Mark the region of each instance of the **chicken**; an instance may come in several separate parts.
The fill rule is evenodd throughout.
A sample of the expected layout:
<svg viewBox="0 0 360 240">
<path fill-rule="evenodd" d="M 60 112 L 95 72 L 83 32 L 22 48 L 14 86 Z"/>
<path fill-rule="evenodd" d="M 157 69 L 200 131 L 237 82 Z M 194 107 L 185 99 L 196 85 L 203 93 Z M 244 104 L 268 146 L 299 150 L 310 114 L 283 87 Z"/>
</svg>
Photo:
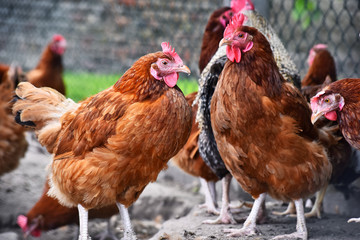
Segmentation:
<svg viewBox="0 0 360 240">
<path fill-rule="evenodd" d="M 10 67 L 9 65 L 4 64 L 0 63 L 0 80 L 5 76 L 8 71 Z"/>
<path fill-rule="evenodd" d="M 340 129 L 347 142 L 357 149 L 360 149 L 360 139 L 359 135 L 360 125 L 360 110 L 359 106 L 360 100 L 360 79 L 350 78 L 346 78 L 332 83 L 324 88 L 311 99 L 311 104 L 312 114 L 311 119 L 314 124 L 321 116 L 325 116 L 329 121 L 337 121 Z M 350 218 L 349 222 L 355 221 L 356 222 L 360 222 L 360 218 Z"/>
<path fill-rule="evenodd" d="M 10 66 L 9 69 L 0 80 L 0 93 L 1 91 L 0 100 L 0 176 L 13 170 L 16 169 L 19 164 L 21 158 L 25 155 L 28 145 L 28 144 L 25 138 L 24 128 L 15 123 L 11 111 L 12 103 L 10 102 L 12 99 L 14 94 L 15 84 L 18 80 L 18 76 L 21 70 L 14 66 Z"/>
<path fill-rule="evenodd" d="M 191 128 L 191 108 L 186 101 L 185 97 L 176 84 L 179 76 L 179 72 L 191 73 L 189 68 L 183 64 L 181 59 L 168 42 L 162 44 L 162 51 L 145 55 L 136 61 L 113 86 L 77 104 L 50 88 L 37 88 L 29 83 L 20 83 L 16 90 L 17 100 L 14 105 L 13 112 L 18 123 L 34 128 L 39 141 L 54 156 L 50 169 L 50 189 L 47 195 L 57 198 L 62 205 L 69 207 L 77 206 L 79 211 L 80 233 L 80 240 L 88 239 L 87 223 L 88 219 L 88 209 L 104 207 L 116 203 L 120 210 L 125 226 L 125 239 L 131 239 L 135 238 L 127 212 L 127 208 L 136 201 L 148 183 L 156 180 L 159 172 L 166 167 L 167 161 L 175 155 L 181 149 L 188 139 Z"/>
<path fill-rule="evenodd" d="M 63 79 L 63 68 L 62 57 L 66 49 L 66 39 L 61 35 L 55 34 L 52 39 L 52 40 L 46 47 L 42 54 L 37 66 L 26 74 L 28 81 L 37 87 L 50 87 L 55 89 L 62 94 L 65 95 L 65 87 Z"/>
<path fill-rule="evenodd" d="M 200 177 L 200 180 L 205 197 L 205 204 L 200 206 L 206 208 L 208 212 L 218 214 L 218 211 L 216 209 L 217 206 L 215 184 L 219 179 L 211 169 L 206 165 L 204 161 L 199 154 L 198 147 L 199 130 L 198 125 L 195 121 L 195 114 L 192 115 L 192 127 L 189 139 L 184 146 L 178 153 L 177 155 L 172 158 L 173 163 L 181 169 L 191 175 L 196 177 Z M 196 97 L 197 91 L 186 96 L 186 99 L 189 105 L 192 106 L 192 112 L 195 113 L 197 110 L 197 105 L 192 103 Z"/>
<path fill-rule="evenodd" d="M 200 55 L 199 64 L 199 69 L 201 73 L 218 49 L 218 45 L 221 39 L 226 26 L 230 21 L 234 11 L 229 7 L 223 7 L 214 11 L 209 18 L 203 36 Z"/>
<path fill-rule="evenodd" d="M 231 23 L 227 27 L 220 45 L 226 45 L 226 51 L 228 58 L 215 89 L 211 102 L 211 122 L 218 148 L 224 162 L 234 178 L 238 181 L 244 190 L 252 195 L 255 200 L 252 210 L 241 229 L 226 229 L 230 236 L 248 236 L 256 233 L 256 218 L 267 193 L 276 199 L 287 201 L 294 200 L 297 211 L 297 232 L 278 236 L 274 239 L 307 239 L 307 235 L 302 198 L 306 197 L 316 192 L 328 182 L 332 169 L 325 148 L 318 140 L 326 136 L 312 125 L 310 121 L 311 112 L 307 103 L 298 89 L 286 81 L 280 73 L 271 50 L 270 45 L 264 35 L 254 28 L 242 25 L 246 17 L 241 13 L 234 16 Z"/>
<path fill-rule="evenodd" d="M 337 80 L 336 73 L 336 68 L 334 59 L 328 50 L 326 48 L 328 47 L 324 44 L 317 44 L 309 51 L 308 62 L 309 68 L 307 73 L 301 82 L 301 90 L 304 96 L 306 96 L 307 100 L 310 101 L 310 98 L 314 96 L 320 89 L 329 84 Z"/>
<path fill-rule="evenodd" d="M 199 149 L 201 156 L 205 161 L 223 182 L 223 198 L 221 212 L 219 218 L 213 221 L 206 221 L 206 223 L 224 223 L 235 222 L 232 217 L 230 212 L 225 209 L 229 209 L 228 204 L 229 199 L 227 190 L 231 180 L 231 176 L 225 166 L 218 152 L 211 125 L 210 114 L 210 103 L 214 89 L 217 83 L 220 74 L 227 60 L 225 47 L 220 47 L 202 73 L 199 82 L 199 90 L 196 101 L 199 107 L 197 114 L 196 120 L 199 124 L 200 131 L 199 142 Z M 275 59 L 281 73 L 286 80 L 293 83 L 300 88 L 300 76 L 296 67 L 279 38 L 268 22 L 259 14 L 255 11 L 253 3 L 249 0 L 234 0 L 230 3 L 234 13 L 243 12 L 248 16 L 247 20 L 244 24 L 258 28 L 268 39 L 275 56 Z M 259 215 L 259 221 L 265 220 L 265 206 L 262 206 L 262 214 Z"/>
<path fill-rule="evenodd" d="M 29 211 L 26 216 L 22 215 L 18 216 L 18 225 L 23 229 L 25 239 L 30 234 L 35 237 L 41 236 L 41 232 L 59 228 L 59 227 L 71 224 L 78 223 L 79 218 L 77 208 L 74 207 L 70 208 L 64 206 L 59 203 L 58 200 L 48 196 L 47 193 L 50 188 L 48 182 L 46 180 L 43 193 L 39 200 L 35 204 Z M 115 204 L 101 208 L 89 210 L 89 219 L 100 218 L 109 218 L 114 215 L 118 213 L 118 209 Z"/>
<path fill-rule="evenodd" d="M 336 80 L 336 69 L 334 60 L 330 53 L 326 49 L 326 44 L 317 44 L 310 50 L 308 59 L 309 69 L 302 81 L 301 91 L 308 101 L 309 101 L 312 96 L 315 95 L 318 90 Z M 334 129 L 333 135 L 335 136 L 334 141 L 327 145 L 329 158 L 333 169 L 329 184 L 343 183 L 343 174 L 347 172 L 347 168 L 350 167 L 352 151 L 350 146 L 342 136 L 337 123 L 332 123 L 323 117 L 322 121 L 318 121 L 315 127 L 322 128 Z M 327 185 L 316 194 L 316 199 L 311 211 L 305 214 L 305 217 L 311 217 L 316 216 L 321 219 L 321 207 L 326 191 Z M 295 213 L 294 204 L 290 202 L 289 206 L 285 212 L 273 212 L 274 214 L 279 215 Z"/>
</svg>

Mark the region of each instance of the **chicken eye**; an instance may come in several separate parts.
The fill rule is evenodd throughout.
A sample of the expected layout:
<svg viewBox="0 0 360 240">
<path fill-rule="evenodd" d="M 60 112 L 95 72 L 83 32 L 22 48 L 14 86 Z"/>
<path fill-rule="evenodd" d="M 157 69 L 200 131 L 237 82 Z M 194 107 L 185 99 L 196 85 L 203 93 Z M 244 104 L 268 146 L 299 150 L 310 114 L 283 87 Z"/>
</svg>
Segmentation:
<svg viewBox="0 0 360 240">
<path fill-rule="evenodd" d="M 167 65 L 168 64 L 167 61 L 162 61 L 163 66 L 164 65 Z"/>
<path fill-rule="evenodd" d="M 237 36 L 240 38 L 244 38 L 244 34 L 242 33 L 241 33 Z"/>
<path fill-rule="evenodd" d="M 323 101 L 325 101 L 325 103 L 329 103 L 331 101 L 327 98 Z"/>
</svg>

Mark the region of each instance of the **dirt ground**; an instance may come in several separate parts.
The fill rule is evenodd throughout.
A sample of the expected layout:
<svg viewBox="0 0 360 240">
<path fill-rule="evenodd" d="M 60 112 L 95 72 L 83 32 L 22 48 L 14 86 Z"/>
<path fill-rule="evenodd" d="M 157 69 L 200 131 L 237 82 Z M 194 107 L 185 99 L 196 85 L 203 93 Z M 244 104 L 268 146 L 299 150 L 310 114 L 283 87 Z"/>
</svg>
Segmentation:
<svg viewBox="0 0 360 240">
<path fill-rule="evenodd" d="M 136 203 L 129 210 L 133 226 L 139 239 L 164 240 L 162 239 L 177 240 L 183 239 L 196 240 L 230 239 L 243 239 L 226 237 L 223 228 L 241 228 L 241 223 L 234 225 L 210 225 L 202 224 L 203 220 L 216 218 L 197 206 L 204 200 L 198 190 L 199 186 L 198 180 L 171 167 L 166 171 L 160 174 L 158 182 L 150 184 L 145 190 Z M 27 138 L 31 142 L 26 156 L 21 161 L 20 166 L 12 172 L 0 177 L 0 240 L 18 240 L 23 239 L 20 228 L 16 224 L 16 219 L 19 214 L 25 214 L 34 204 L 41 195 L 46 175 L 46 166 L 51 161 L 51 157 L 29 134 Z M 360 224 L 352 223 L 346 223 L 349 217 L 340 214 L 324 213 L 321 219 L 308 219 L 307 224 L 309 239 L 320 240 L 327 240 L 332 239 L 341 240 L 360 239 Z M 284 210 L 285 206 L 277 202 L 267 202 L 267 207 L 269 214 L 269 218 L 264 224 L 258 225 L 259 235 L 245 239 L 270 239 L 276 235 L 290 233 L 295 231 L 296 219 L 289 217 L 280 217 L 270 214 L 274 210 Z M 68 225 L 42 234 L 40 238 L 29 237 L 28 239 L 51 240 L 77 239 L 78 229 L 77 225 Z M 97 236 L 107 229 L 107 221 L 102 219 L 90 220 L 89 227 L 89 232 L 93 239 L 101 239 Z M 122 231 L 120 217 L 116 215 L 110 219 L 109 224 L 111 230 L 119 240 L 122 236 Z M 246 218 L 251 209 L 243 208 L 235 216 L 236 220 Z"/>
</svg>

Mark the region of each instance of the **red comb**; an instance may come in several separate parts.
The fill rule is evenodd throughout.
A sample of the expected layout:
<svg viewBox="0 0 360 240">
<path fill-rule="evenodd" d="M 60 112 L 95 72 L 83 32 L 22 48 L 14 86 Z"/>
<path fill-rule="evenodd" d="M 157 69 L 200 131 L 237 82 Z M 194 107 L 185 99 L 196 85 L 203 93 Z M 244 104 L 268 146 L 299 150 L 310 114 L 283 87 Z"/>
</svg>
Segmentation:
<svg viewBox="0 0 360 240">
<path fill-rule="evenodd" d="M 233 17 L 231 22 L 229 23 L 224 32 L 224 38 L 227 38 L 231 37 L 232 33 L 235 32 L 238 27 L 242 26 L 245 20 L 246 20 L 246 16 L 240 12 L 233 16 Z"/>
<path fill-rule="evenodd" d="M 175 51 L 175 48 L 172 48 L 172 47 L 169 42 L 162 42 L 161 47 L 162 45 L 162 50 L 164 53 L 173 57 L 178 64 L 182 63 L 182 60 Z"/>
<path fill-rule="evenodd" d="M 54 34 L 53 38 L 51 39 L 54 41 L 60 41 L 65 39 L 62 35 L 58 34 Z"/>
<path fill-rule="evenodd" d="M 320 44 L 322 43 L 318 44 L 317 44 L 313 46 L 313 49 L 326 49 L 327 47 L 327 45 L 325 44 Z"/>
<path fill-rule="evenodd" d="M 17 219 L 17 223 L 21 228 L 24 232 L 27 228 L 27 217 L 23 215 L 19 215 Z"/>
<path fill-rule="evenodd" d="M 255 9 L 253 3 L 252 4 L 251 0 L 232 0 L 231 3 L 231 7 L 235 13 L 237 13 L 243 10 L 253 10 Z"/>
</svg>

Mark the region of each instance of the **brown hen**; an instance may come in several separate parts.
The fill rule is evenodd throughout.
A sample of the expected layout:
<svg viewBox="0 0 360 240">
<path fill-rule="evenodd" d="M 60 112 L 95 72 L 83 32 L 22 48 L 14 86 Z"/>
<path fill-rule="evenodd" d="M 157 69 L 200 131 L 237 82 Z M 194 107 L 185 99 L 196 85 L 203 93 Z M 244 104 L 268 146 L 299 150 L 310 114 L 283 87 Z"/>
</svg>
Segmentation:
<svg viewBox="0 0 360 240">
<path fill-rule="evenodd" d="M 125 239 L 135 239 L 127 212 L 127 207 L 137 200 L 139 196 L 149 182 L 155 181 L 160 171 L 167 167 L 167 161 L 181 149 L 188 139 L 191 128 L 191 109 L 181 91 L 176 84 L 179 76 L 179 72 L 191 73 L 189 68 L 184 65 L 181 59 L 168 43 L 162 43 L 163 51 L 145 55 L 136 61 L 113 86 L 77 104 L 50 88 L 36 88 L 29 83 L 20 83 L 16 91 L 18 101 L 14 105 L 13 111 L 16 115 L 17 122 L 34 128 L 40 143 L 45 146 L 49 152 L 54 154 L 54 158 L 50 168 L 50 186 L 49 195 L 57 198 L 60 203 L 68 207 L 78 206 L 80 218 L 80 240 L 88 239 L 87 222 L 87 209 L 104 207 L 116 203 L 120 209 L 125 227 Z"/>
<path fill-rule="evenodd" d="M 62 58 L 64 53 L 66 49 L 66 41 L 64 37 L 56 33 L 53 37 L 51 42 L 45 48 L 37 65 L 33 70 L 29 71 L 26 75 L 28 81 L 37 87 L 50 87 L 65 95 L 65 87 L 63 79 L 63 62 Z"/>
<path fill-rule="evenodd" d="M 280 73 L 273 56 L 270 45 L 264 36 L 253 27 L 242 26 L 245 17 L 241 13 L 234 16 L 232 21 L 225 30 L 221 45 L 226 44 L 228 60 L 221 74 L 211 102 L 211 122 L 220 153 L 227 167 L 235 179 L 239 182 L 243 189 L 252 195 L 255 201 L 249 216 L 241 229 L 227 229 L 231 236 L 248 236 L 256 233 L 256 218 L 267 193 L 277 199 L 287 201 L 294 200 L 297 211 L 297 232 L 290 234 L 278 236 L 274 239 L 307 239 L 307 231 L 305 222 L 302 198 L 306 197 L 316 192 L 328 182 L 331 174 L 331 166 L 324 146 L 318 142 L 320 133 L 311 123 L 310 118 L 311 112 L 307 103 L 299 91 L 291 84 L 286 82 Z"/>
</svg>

